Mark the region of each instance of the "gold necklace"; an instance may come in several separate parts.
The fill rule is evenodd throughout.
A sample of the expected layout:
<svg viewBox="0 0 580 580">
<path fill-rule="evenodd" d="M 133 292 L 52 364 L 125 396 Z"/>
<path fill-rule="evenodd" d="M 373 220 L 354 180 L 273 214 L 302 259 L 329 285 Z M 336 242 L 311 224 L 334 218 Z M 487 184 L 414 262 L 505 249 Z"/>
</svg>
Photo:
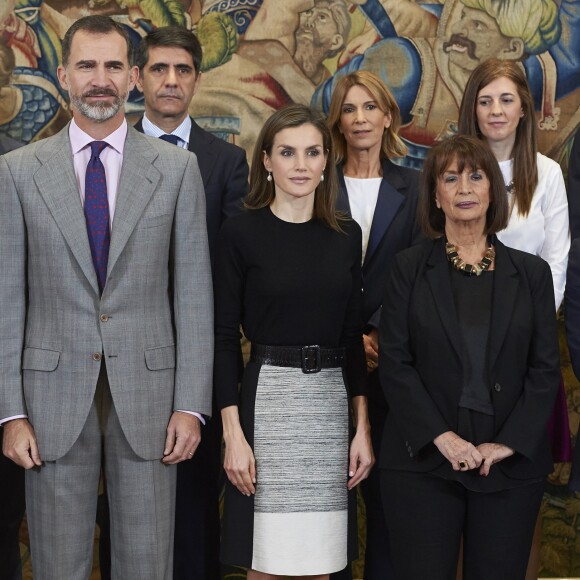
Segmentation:
<svg viewBox="0 0 580 580">
<path fill-rule="evenodd" d="M 459 257 L 457 249 L 455 245 L 449 242 L 446 242 L 445 247 L 447 258 L 454 268 L 459 271 L 468 276 L 477 275 L 475 276 L 480 276 L 483 271 L 489 270 L 495 258 L 495 250 L 491 244 L 488 247 L 483 257 L 479 263 L 475 264 L 469 264 L 467 263 Z"/>
</svg>

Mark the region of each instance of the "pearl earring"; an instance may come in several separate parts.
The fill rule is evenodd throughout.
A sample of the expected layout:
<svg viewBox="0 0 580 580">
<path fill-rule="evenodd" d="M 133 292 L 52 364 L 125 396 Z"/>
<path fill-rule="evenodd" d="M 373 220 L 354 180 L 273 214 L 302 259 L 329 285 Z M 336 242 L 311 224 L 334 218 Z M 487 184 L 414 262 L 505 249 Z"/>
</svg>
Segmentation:
<svg viewBox="0 0 580 580">
<path fill-rule="evenodd" d="M 324 173 L 322 173 L 321 176 L 320 181 L 323 182 L 324 180 Z"/>
<path fill-rule="evenodd" d="M 267 181 L 270 182 L 272 181 L 272 176 L 271 172 L 268 172 Z"/>
</svg>

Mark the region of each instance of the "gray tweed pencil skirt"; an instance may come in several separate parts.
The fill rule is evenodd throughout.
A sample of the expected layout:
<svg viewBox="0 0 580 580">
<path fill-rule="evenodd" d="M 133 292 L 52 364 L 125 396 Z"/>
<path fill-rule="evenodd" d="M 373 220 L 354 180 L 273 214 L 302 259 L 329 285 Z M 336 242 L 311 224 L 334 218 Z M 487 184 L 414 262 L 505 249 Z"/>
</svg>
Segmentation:
<svg viewBox="0 0 580 580">
<path fill-rule="evenodd" d="M 349 429 L 349 402 L 341 368 L 323 369 L 315 374 L 304 374 L 301 369 L 261 365 L 256 388 L 254 415 L 254 453 L 256 461 L 257 482 L 254 506 L 252 568 L 265 573 L 283 575 L 318 575 L 342 570 L 347 564 L 348 501 L 347 496 Z"/>
</svg>

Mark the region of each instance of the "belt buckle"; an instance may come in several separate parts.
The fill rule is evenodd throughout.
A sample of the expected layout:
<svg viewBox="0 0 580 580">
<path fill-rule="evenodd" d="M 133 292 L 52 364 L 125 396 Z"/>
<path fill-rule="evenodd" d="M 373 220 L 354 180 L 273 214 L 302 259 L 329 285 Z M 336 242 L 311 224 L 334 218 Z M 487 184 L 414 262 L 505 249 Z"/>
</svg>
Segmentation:
<svg viewBox="0 0 580 580">
<path fill-rule="evenodd" d="M 321 353 L 319 345 L 312 345 L 308 346 L 301 347 L 302 370 L 304 374 L 308 374 L 317 373 L 321 371 Z"/>
</svg>

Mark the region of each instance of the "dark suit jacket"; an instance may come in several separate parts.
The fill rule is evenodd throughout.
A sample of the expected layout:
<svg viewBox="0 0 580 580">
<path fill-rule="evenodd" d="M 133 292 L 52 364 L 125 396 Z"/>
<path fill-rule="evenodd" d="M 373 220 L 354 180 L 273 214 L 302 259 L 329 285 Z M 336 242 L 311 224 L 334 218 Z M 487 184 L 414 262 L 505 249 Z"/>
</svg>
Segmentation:
<svg viewBox="0 0 580 580">
<path fill-rule="evenodd" d="M 567 338 L 568 345 L 573 369 L 576 376 L 580 378 L 580 237 L 576 237 L 572 242 L 568 258 L 568 262 L 566 278 L 565 303 L 565 318 Z"/>
<path fill-rule="evenodd" d="M 364 290 L 362 308 L 363 321 L 370 327 L 378 328 L 380 319 L 380 309 L 392 262 L 396 254 L 420 240 L 422 236 L 416 221 L 416 213 L 418 194 L 418 171 L 398 166 L 387 159 L 382 159 L 383 178 L 380 187 L 363 267 L 363 284 Z M 349 202 L 342 167 L 337 165 L 340 188 L 337 209 L 351 215 Z"/>
<path fill-rule="evenodd" d="M 580 377 L 580 237 L 575 237 L 572 241 L 568 259 L 566 286 L 564 302 L 565 306 L 565 317 L 567 340 L 572 365 L 576 378 Z M 575 444 L 572 470 L 569 482 L 569 488 L 574 491 L 580 491 L 580 444 Z M 575 192 L 568 192 L 572 194 L 580 195 L 580 190 Z M 576 138 L 576 145 L 580 143 L 580 139 Z M 580 146 L 576 146 L 577 151 L 580 152 Z"/>
<path fill-rule="evenodd" d="M 570 155 L 568 167 L 568 175 L 567 190 L 570 223 L 571 239 L 573 240 L 580 236 L 580 132 L 577 132 L 574 141 Z"/>
<path fill-rule="evenodd" d="M 446 258 L 443 238 L 415 246 L 397 256 L 387 288 L 380 331 L 380 379 L 390 410 L 383 435 L 380 462 L 382 468 L 416 471 L 430 471 L 446 460 L 431 441 L 445 431 L 458 431 L 458 404 L 461 394 L 466 357 L 463 352 L 462 338 L 454 303 L 448 262 Z M 559 383 L 559 347 L 553 305 L 553 286 L 549 266 L 539 257 L 503 246 L 497 239 L 488 358 L 489 385 L 496 423 L 494 441 L 515 449 L 517 453 L 497 464 L 507 476 L 521 479 L 544 476 L 553 469 L 546 428 Z"/>
<path fill-rule="evenodd" d="M 2 136 L 0 139 L 0 155 L 1 155 L 18 148 L 24 145 L 24 143 Z"/>
<path fill-rule="evenodd" d="M 196 154 L 203 182 L 206 198 L 207 230 L 211 257 L 213 262 L 213 253 L 219 230 L 224 220 L 240 211 L 242 207 L 242 199 L 246 196 L 248 189 L 248 165 L 244 149 L 229 143 L 204 130 L 192 120 L 192 125 L 189 141 L 189 150 Z M 134 126 L 138 131 L 143 132 L 141 118 Z"/>
</svg>

